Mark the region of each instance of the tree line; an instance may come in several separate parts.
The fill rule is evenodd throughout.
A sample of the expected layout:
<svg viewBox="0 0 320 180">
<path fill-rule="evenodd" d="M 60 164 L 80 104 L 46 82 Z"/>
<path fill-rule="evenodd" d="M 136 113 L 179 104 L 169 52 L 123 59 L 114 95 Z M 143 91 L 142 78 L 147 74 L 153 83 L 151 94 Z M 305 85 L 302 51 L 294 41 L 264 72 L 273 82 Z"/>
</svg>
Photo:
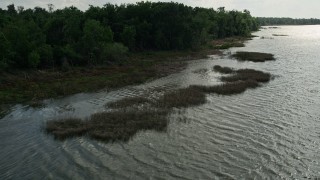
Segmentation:
<svg viewBox="0 0 320 180">
<path fill-rule="evenodd" d="M 274 25 L 319 25 L 320 23 L 320 19 L 316 19 L 312 18 L 308 19 L 301 19 L 285 18 L 267 17 L 259 17 L 257 18 L 259 25 L 263 26 Z"/>
<path fill-rule="evenodd" d="M 0 9 L 0 70 L 13 69 L 27 69 L 61 67 L 65 65 L 79 66 L 97 65 L 115 63 L 122 60 L 126 53 L 154 50 L 175 50 L 196 49 L 213 39 L 235 36 L 249 36 L 250 32 L 258 29 L 257 20 L 251 16 L 249 11 L 227 11 L 223 8 L 212 9 L 187 6 L 183 4 L 171 2 L 139 2 L 135 4 L 124 4 L 120 5 L 106 4 L 102 7 L 91 6 L 84 12 L 73 6 L 55 10 L 53 5 L 49 4 L 47 9 L 36 7 L 32 9 L 24 9 L 21 5 L 16 8 L 14 4 L 8 5 L 6 9 Z"/>
</svg>

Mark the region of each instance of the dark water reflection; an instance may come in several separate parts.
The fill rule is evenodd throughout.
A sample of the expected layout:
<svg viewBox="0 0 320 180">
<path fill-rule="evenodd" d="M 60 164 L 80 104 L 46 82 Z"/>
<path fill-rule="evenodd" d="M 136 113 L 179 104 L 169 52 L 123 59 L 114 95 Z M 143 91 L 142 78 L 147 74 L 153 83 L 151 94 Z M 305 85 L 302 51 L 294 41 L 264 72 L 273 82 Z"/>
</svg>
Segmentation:
<svg viewBox="0 0 320 180">
<path fill-rule="evenodd" d="M 214 56 L 208 59 L 192 61 L 185 71 L 140 86 L 128 87 L 112 92 L 100 92 L 92 94 L 79 94 L 65 98 L 45 101 L 45 107 L 35 109 L 30 107 L 19 105 L 12 107 L 10 113 L 0 120 L 0 179 L 144 179 L 149 178 L 172 179 L 246 179 L 250 178 L 263 179 L 267 178 L 274 179 L 315 178 L 320 177 L 320 95 L 320 56 L 319 52 L 320 42 L 320 26 L 286 26 L 278 29 L 266 29 L 255 34 L 259 36 L 270 37 L 274 34 L 284 34 L 289 35 L 262 39 L 258 37 L 248 42 L 244 48 L 235 48 L 230 50 L 231 53 L 240 50 L 257 51 L 275 54 L 276 61 L 262 63 L 238 62 L 228 58 L 229 51 L 223 58 Z M 148 131 L 138 133 L 129 143 L 119 143 L 107 144 L 89 139 L 84 137 L 66 140 L 62 142 L 54 140 L 43 132 L 43 127 L 46 121 L 58 118 L 74 116 L 84 118 L 96 112 L 105 111 L 104 104 L 124 97 L 140 95 L 152 89 L 161 87 L 167 89 L 187 86 L 191 84 L 218 84 L 220 75 L 210 70 L 215 65 L 227 66 L 237 68 L 251 68 L 268 72 L 277 76 L 274 80 L 260 88 L 247 91 L 241 95 L 227 96 L 207 95 L 208 103 L 204 105 L 188 109 L 172 115 L 170 124 L 166 133 Z M 209 70 L 202 73 L 193 72 L 205 68 Z M 181 124 L 181 118 L 187 122 Z"/>
</svg>

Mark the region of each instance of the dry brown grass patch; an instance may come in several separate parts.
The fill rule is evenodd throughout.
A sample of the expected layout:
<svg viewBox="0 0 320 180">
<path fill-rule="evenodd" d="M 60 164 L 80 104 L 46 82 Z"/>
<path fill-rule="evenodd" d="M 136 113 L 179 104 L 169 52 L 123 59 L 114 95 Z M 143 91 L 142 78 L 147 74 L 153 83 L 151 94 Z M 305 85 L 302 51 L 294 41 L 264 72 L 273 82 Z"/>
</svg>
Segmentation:
<svg viewBox="0 0 320 180">
<path fill-rule="evenodd" d="M 175 107 L 176 108 L 187 107 L 199 105 L 203 104 L 206 102 L 206 98 L 205 94 L 197 89 L 192 87 L 187 87 L 189 88 L 179 89 L 165 94 L 157 101 L 157 105 L 160 107 L 171 108 Z"/>
</svg>

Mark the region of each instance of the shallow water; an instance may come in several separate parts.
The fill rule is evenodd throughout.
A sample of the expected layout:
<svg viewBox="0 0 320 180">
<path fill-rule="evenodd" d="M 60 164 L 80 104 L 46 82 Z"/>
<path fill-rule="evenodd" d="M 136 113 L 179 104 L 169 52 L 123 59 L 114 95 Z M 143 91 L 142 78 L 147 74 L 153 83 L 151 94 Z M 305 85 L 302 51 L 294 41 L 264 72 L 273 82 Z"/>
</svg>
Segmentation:
<svg viewBox="0 0 320 180">
<path fill-rule="evenodd" d="M 191 61 L 187 69 L 182 72 L 138 86 L 132 86 L 109 92 L 102 91 L 97 93 L 87 94 L 79 94 L 64 98 L 44 101 L 45 106 L 41 108 L 36 108 L 20 105 L 13 106 L 6 116 L 0 120 L 0 179 L 152 179 L 246 179 L 250 178 L 263 179 L 285 179 L 320 178 L 320 51 L 320 26 L 284 26 L 278 29 L 265 29 L 254 34 L 259 36 L 247 42 L 245 48 L 235 48 L 225 51 L 225 56 L 216 56 L 206 59 Z M 265 71 L 275 75 L 274 80 L 260 88 L 249 90 L 242 94 L 230 96 L 207 95 L 208 103 L 201 106 L 176 111 L 172 116 L 167 132 L 162 133 L 152 131 L 140 132 L 127 143 L 104 143 L 83 137 L 71 139 L 62 142 L 54 140 L 52 136 L 44 134 L 43 129 L 46 121 L 58 118 L 69 117 L 75 117 L 85 118 L 94 113 L 106 110 L 104 104 L 121 98 L 139 95 L 156 88 L 169 89 L 187 86 L 191 84 L 217 84 L 221 75 L 210 70 L 215 65 L 227 66 L 237 68 L 252 68 Z M 277 60 L 263 63 L 243 62 L 238 62 L 229 58 L 228 54 L 242 50 L 274 53 Z M 193 72 L 206 67 L 208 72 L 197 73 Z M 284 34 L 289 36 L 272 36 L 272 34 Z M 261 36 L 274 38 L 260 39 Z"/>
</svg>

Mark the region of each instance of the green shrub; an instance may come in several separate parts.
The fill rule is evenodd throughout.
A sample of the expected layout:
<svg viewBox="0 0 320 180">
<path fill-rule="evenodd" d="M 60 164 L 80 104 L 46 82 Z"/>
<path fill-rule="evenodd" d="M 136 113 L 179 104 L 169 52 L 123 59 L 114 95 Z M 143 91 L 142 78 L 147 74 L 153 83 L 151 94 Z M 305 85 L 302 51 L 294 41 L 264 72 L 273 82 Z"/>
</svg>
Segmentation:
<svg viewBox="0 0 320 180">
<path fill-rule="evenodd" d="M 120 43 L 108 43 L 103 46 L 103 50 L 101 56 L 101 57 L 103 60 L 103 62 L 120 62 L 120 61 L 125 59 L 128 52 L 128 48 L 122 44 Z"/>
<path fill-rule="evenodd" d="M 36 51 L 32 51 L 28 56 L 28 63 L 29 67 L 33 68 L 37 68 L 40 62 L 40 56 Z"/>
</svg>

